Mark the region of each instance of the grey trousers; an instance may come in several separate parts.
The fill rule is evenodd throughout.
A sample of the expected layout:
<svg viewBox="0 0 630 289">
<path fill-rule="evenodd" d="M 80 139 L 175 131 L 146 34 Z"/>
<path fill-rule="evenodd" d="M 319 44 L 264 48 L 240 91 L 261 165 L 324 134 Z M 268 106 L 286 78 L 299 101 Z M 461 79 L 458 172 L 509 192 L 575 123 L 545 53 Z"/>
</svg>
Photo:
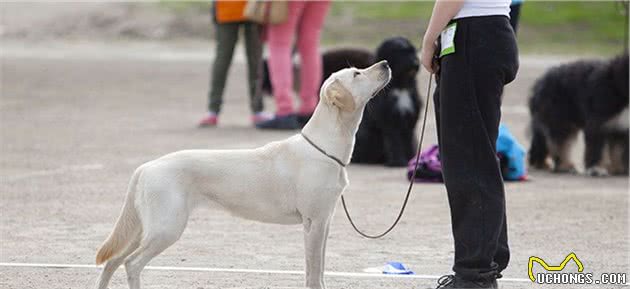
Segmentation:
<svg viewBox="0 0 630 289">
<path fill-rule="evenodd" d="M 223 94 L 229 69 L 231 64 L 233 54 L 239 35 L 240 28 L 244 27 L 246 53 L 248 68 L 248 83 L 250 103 L 250 108 L 253 113 L 259 112 L 263 110 L 263 101 L 261 91 L 258 84 L 259 70 L 262 52 L 262 45 L 260 37 L 261 27 L 259 24 L 248 22 L 237 22 L 233 23 L 216 23 L 216 56 L 211 71 L 210 87 L 208 95 L 209 101 L 209 111 L 219 113 L 223 102 Z"/>
</svg>

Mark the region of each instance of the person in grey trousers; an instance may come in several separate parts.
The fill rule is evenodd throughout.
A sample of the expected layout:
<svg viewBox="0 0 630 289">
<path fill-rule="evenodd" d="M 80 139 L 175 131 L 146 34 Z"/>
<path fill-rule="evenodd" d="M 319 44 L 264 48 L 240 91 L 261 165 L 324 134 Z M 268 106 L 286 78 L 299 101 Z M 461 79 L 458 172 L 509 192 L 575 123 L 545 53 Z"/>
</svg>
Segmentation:
<svg viewBox="0 0 630 289">
<path fill-rule="evenodd" d="M 254 125 L 272 118 L 263 112 L 263 100 L 258 81 L 262 51 L 261 31 L 263 27 L 259 24 L 248 20 L 243 16 L 244 1 L 214 1 L 212 11 L 215 25 L 216 45 L 216 55 L 211 70 L 210 88 L 208 94 L 209 103 L 208 108 L 208 113 L 198 124 L 202 127 L 217 126 L 223 102 L 223 95 L 229 70 L 241 27 L 244 31 L 245 43 L 248 73 L 248 89 L 250 101 L 251 120 Z"/>
</svg>

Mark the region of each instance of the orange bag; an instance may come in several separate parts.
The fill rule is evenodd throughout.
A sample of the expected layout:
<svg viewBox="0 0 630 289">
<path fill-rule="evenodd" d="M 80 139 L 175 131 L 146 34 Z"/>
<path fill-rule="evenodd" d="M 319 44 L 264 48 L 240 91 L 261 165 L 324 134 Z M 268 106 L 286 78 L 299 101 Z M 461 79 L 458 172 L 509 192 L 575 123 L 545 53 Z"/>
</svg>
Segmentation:
<svg viewBox="0 0 630 289">
<path fill-rule="evenodd" d="M 247 4 L 247 1 L 218 0 L 216 0 L 215 7 L 216 19 L 218 23 L 236 22 L 245 21 L 247 20 L 244 15 L 244 10 Z"/>
</svg>

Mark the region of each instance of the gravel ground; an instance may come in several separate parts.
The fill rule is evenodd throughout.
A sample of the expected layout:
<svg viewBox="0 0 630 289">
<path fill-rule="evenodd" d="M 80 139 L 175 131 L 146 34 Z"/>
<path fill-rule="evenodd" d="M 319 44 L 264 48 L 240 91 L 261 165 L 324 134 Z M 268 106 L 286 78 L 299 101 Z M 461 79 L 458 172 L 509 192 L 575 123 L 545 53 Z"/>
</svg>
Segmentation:
<svg viewBox="0 0 630 289">
<path fill-rule="evenodd" d="M 0 167 L 0 263 L 42 263 L 93 264 L 95 251 L 110 231 L 121 207 L 130 175 L 138 165 L 172 151 L 195 148 L 251 148 L 289 136 L 296 132 L 264 132 L 253 129 L 249 123 L 245 85 L 245 67 L 239 57 L 231 70 L 220 127 L 213 129 L 199 129 L 194 126 L 205 110 L 207 85 L 210 49 L 205 45 L 195 49 L 146 45 L 108 46 L 73 45 L 48 48 L 4 42 L 1 60 L 0 137 L 1 150 Z M 533 255 L 543 258 L 551 265 L 560 263 L 569 252 L 575 252 L 584 264 L 585 272 L 628 272 L 628 181 L 627 177 L 595 178 L 531 172 L 531 181 L 506 184 L 510 242 L 513 254 L 511 264 L 504 274 L 507 278 L 526 279 L 528 258 Z M 444 187 L 438 184 L 419 184 L 415 188 L 407 211 L 399 227 L 383 240 L 364 240 L 353 232 L 339 207 L 332 226 L 327 257 L 327 271 L 356 272 L 394 260 L 404 262 L 418 274 L 439 275 L 449 272 L 453 253 L 447 202 Z M 252 269 L 302 270 L 304 262 L 300 227 L 262 224 L 235 218 L 223 212 L 202 208 L 194 213 L 181 240 L 151 262 L 152 266 L 208 267 Z M 404 169 L 351 165 L 349 169 L 350 186 L 346 196 L 360 226 L 372 232 L 380 231 L 393 220 L 406 188 Z M 148 270 L 143 273 L 144 288 L 248 288 L 301 286 L 303 276 L 274 274 L 160 271 Z M 89 288 L 98 275 L 97 268 L 23 268 L 3 264 L 0 268 L 0 288 Z M 533 81 L 550 65 L 568 58 L 524 56 L 518 79 L 506 89 L 504 101 L 504 121 L 524 145 L 528 143 L 526 98 Z M 328 288 L 428 288 L 436 281 L 429 279 L 366 278 L 327 276 Z M 111 288 L 126 288 L 124 269 L 115 275 Z M 525 288 L 536 287 L 524 282 L 504 281 L 501 288 Z M 432 114 L 427 129 L 427 144 L 436 143 Z M 582 144 L 578 145 L 572 157 L 579 161 Z M 422 92 L 426 89 L 426 73 L 420 75 Z M 587 288 L 617 288 L 608 286 L 590 286 Z M 569 265 L 567 270 L 574 271 L 575 265 Z"/>
</svg>

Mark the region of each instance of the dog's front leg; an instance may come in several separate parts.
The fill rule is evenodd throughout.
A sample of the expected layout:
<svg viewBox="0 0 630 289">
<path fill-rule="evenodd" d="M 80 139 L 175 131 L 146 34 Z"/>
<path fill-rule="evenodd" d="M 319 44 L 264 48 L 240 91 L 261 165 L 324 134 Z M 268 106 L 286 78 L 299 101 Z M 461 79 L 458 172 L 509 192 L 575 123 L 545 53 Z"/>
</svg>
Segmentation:
<svg viewBox="0 0 630 289">
<path fill-rule="evenodd" d="M 406 143 L 404 133 L 398 128 L 388 128 L 384 133 L 384 145 L 383 145 L 385 156 L 385 166 L 398 167 L 406 166 L 411 156 L 406 156 L 409 152 L 409 150 L 405 148 L 411 144 Z"/>
<path fill-rule="evenodd" d="M 324 273 L 324 265 L 326 241 L 328 234 L 329 220 L 316 218 L 317 219 L 305 218 L 303 222 L 304 228 L 305 245 L 306 277 L 306 287 L 313 289 L 324 289 L 325 287 L 323 275 Z"/>
</svg>

